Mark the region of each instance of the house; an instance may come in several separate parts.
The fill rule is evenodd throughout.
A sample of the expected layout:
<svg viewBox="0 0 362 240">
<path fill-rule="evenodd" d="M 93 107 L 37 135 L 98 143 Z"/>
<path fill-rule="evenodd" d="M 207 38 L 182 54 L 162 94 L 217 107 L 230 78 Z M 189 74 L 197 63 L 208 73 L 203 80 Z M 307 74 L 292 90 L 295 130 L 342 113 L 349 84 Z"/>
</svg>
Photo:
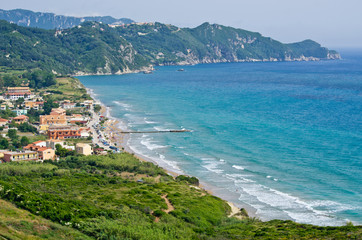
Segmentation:
<svg viewBox="0 0 362 240">
<path fill-rule="evenodd" d="M 7 91 L 5 94 L 5 98 L 13 100 L 18 100 L 16 99 L 22 98 L 25 100 L 27 100 L 33 97 L 34 97 L 31 92 L 29 87 L 9 87 L 8 86 Z"/>
<path fill-rule="evenodd" d="M 28 122 L 29 119 L 30 118 L 24 115 L 20 115 L 18 116 L 13 118 L 14 122 L 19 124 L 22 123 Z"/>
<path fill-rule="evenodd" d="M 29 110 L 33 108 L 33 109 L 38 110 L 40 109 L 40 107 L 38 103 L 34 101 L 26 101 L 23 103 L 23 107 L 27 110 Z"/>
<path fill-rule="evenodd" d="M 84 129 L 80 129 L 81 138 L 87 138 L 91 136 L 90 132 L 88 131 L 90 130 Z"/>
<path fill-rule="evenodd" d="M 7 109 L 7 105 L 5 104 L 1 104 L 0 106 L 0 110 L 6 110 Z"/>
<path fill-rule="evenodd" d="M 90 109 L 93 105 L 93 100 L 88 100 L 84 101 L 82 104 L 81 102 L 81 106 L 86 107 L 88 109 Z"/>
<path fill-rule="evenodd" d="M 93 151 L 92 152 L 92 148 L 89 144 L 81 143 L 77 143 L 76 146 L 76 151 L 77 153 L 85 155 L 85 156 L 92 155 Z"/>
<path fill-rule="evenodd" d="M 48 138 L 51 139 L 61 139 L 76 138 L 80 138 L 81 136 L 79 128 L 75 126 L 66 125 L 64 126 L 57 126 L 53 125 L 55 126 L 49 126 L 48 133 Z"/>
<path fill-rule="evenodd" d="M 41 115 L 40 118 L 40 125 L 66 125 L 67 123 L 66 112 L 64 109 L 58 108 L 53 108 L 49 115 Z"/>
<path fill-rule="evenodd" d="M 32 144 L 39 147 L 46 147 L 46 141 L 40 141 L 42 140 L 34 142 Z"/>
<path fill-rule="evenodd" d="M 66 115 L 66 110 L 65 110 L 61 108 L 53 108 L 50 114 L 51 115 Z"/>
<path fill-rule="evenodd" d="M 55 158 L 55 152 L 53 149 L 45 147 L 39 146 L 38 146 L 33 143 L 34 144 L 29 144 L 22 149 L 30 151 L 35 151 L 39 154 L 38 155 L 39 160 L 54 160 Z"/>
<path fill-rule="evenodd" d="M 55 150 L 54 150 L 50 148 L 43 147 L 39 147 L 38 149 L 37 147 L 37 150 L 39 157 L 40 160 L 54 160 L 55 158 Z"/>
<path fill-rule="evenodd" d="M 68 122 L 72 124 L 81 123 L 79 124 L 84 124 L 88 123 L 88 117 L 86 117 L 80 114 L 73 114 L 72 116 L 68 116 Z"/>
<path fill-rule="evenodd" d="M 8 123 L 8 120 L 6 119 L 0 118 L 0 126 L 2 127 Z"/>
<path fill-rule="evenodd" d="M 72 103 L 69 101 L 64 101 L 61 105 L 62 108 L 68 110 L 68 109 L 72 109 L 76 107 L 76 103 Z"/>
<path fill-rule="evenodd" d="M 15 113 L 16 113 L 17 116 L 23 115 L 27 115 L 27 110 L 25 109 L 15 109 L 11 111 Z"/>
<path fill-rule="evenodd" d="M 5 162 L 20 161 L 36 161 L 40 158 L 38 158 L 38 153 L 35 151 L 18 151 L 16 152 L 5 152 L 4 155 L 4 160 Z"/>
</svg>

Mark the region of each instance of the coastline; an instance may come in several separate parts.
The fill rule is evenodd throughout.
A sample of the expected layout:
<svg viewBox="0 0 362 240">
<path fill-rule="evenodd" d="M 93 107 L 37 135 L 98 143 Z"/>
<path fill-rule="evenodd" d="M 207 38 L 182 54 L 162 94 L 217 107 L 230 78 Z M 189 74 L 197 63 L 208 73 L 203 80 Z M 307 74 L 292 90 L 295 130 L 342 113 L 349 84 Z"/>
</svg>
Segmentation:
<svg viewBox="0 0 362 240">
<path fill-rule="evenodd" d="M 160 167 L 167 173 L 175 178 L 183 173 L 178 173 L 164 166 L 160 166 L 158 162 L 139 153 L 133 150 L 129 143 L 129 134 L 125 134 L 119 133 L 113 134 L 116 132 L 120 132 L 125 130 L 129 130 L 127 126 L 121 119 L 111 116 L 111 111 L 110 107 L 108 107 L 98 99 L 97 99 L 93 89 L 85 87 L 87 92 L 95 102 L 101 106 L 99 114 L 104 116 L 108 119 L 105 123 L 105 127 L 104 131 L 107 136 L 110 136 L 109 140 L 111 144 L 116 146 L 123 151 L 133 155 L 141 161 L 147 162 L 151 162 Z M 231 217 L 235 216 L 240 219 L 240 213 L 246 211 L 247 215 L 253 218 L 257 218 L 256 210 L 247 205 L 239 204 L 229 201 L 225 199 L 221 196 L 217 196 L 214 192 L 215 187 L 211 186 L 211 185 L 201 181 L 198 187 L 203 190 L 212 195 L 219 197 L 225 201 L 230 207 L 230 212 L 228 216 Z"/>
</svg>

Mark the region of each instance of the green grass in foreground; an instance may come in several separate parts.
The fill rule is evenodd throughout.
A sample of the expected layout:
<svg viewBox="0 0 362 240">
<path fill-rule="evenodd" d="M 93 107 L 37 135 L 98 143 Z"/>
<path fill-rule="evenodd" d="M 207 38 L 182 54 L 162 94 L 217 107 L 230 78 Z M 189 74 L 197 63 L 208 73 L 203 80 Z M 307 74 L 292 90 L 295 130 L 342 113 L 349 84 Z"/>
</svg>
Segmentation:
<svg viewBox="0 0 362 240">
<path fill-rule="evenodd" d="M 362 230 L 361 226 L 327 227 L 321 227 L 278 220 L 264 222 L 251 218 L 241 220 L 226 217 L 230 210 L 226 202 L 201 190 L 189 186 L 187 182 L 175 180 L 160 168 L 148 162 L 141 162 L 130 154 L 124 153 L 105 156 L 71 157 L 58 162 L 36 163 L 13 163 L 0 165 L 0 197 L 15 204 L 19 207 L 41 217 L 74 229 L 94 239 L 292 239 L 362 239 Z M 165 195 L 175 209 L 166 214 L 166 209 L 170 210 L 164 199 Z M 9 224 L 2 222 L 2 227 L 9 228 Z M 0 227 L 0 235 L 4 231 Z M 137 179 L 144 179 L 138 183 Z"/>
<path fill-rule="evenodd" d="M 62 239 L 92 239 L 85 235 L 74 229 L 54 223 L 39 216 L 32 214 L 27 211 L 17 208 L 12 204 L 3 200 L 0 200 L 0 239 L 55 239 L 53 240 Z"/>
</svg>

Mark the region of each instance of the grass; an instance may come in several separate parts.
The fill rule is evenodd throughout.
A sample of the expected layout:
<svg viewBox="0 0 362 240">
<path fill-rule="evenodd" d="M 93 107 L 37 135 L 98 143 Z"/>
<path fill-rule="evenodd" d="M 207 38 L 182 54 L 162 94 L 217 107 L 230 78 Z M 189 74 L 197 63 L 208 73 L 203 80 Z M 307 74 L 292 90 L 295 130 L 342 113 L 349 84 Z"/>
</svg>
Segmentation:
<svg viewBox="0 0 362 240">
<path fill-rule="evenodd" d="M 29 140 L 29 142 L 32 142 L 30 143 L 37 141 L 43 141 L 47 140 L 47 137 L 44 135 L 31 135 L 33 136 L 28 136 Z"/>
<path fill-rule="evenodd" d="M 53 99 L 57 101 L 65 100 L 69 100 L 74 102 L 77 101 L 82 101 L 91 99 L 89 95 L 87 93 L 85 88 L 84 87 L 77 79 L 69 77 L 64 77 L 60 78 L 56 78 L 56 85 L 54 85 L 45 89 L 40 90 L 40 92 L 55 92 L 52 95 Z"/>
<path fill-rule="evenodd" d="M 349 239 L 359 239 L 362 235 L 362 230 L 361 226 L 329 227 L 321 227 L 278 220 L 263 222 L 253 218 L 246 218 L 242 220 L 226 217 L 231 209 L 226 202 L 217 197 L 211 195 L 203 190 L 192 187 L 187 181 L 177 180 L 166 174 L 164 170 L 149 162 L 142 162 L 129 154 L 123 153 L 104 156 L 72 157 L 56 162 L 34 163 L 13 163 L 0 165 L 0 197 L 11 202 L 35 215 L 72 228 L 94 239 L 276 239 Z M 175 209 L 166 214 L 167 206 L 165 196 Z M 11 224 L 4 223 L 3 227 L 10 228 Z"/>
<path fill-rule="evenodd" d="M 30 213 L 30 212 L 17 208 L 16 206 L 6 201 L 0 199 L 0 239 L 92 239 L 85 235 L 74 229 L 57 224 L 43 218 Z"/>
</svg>

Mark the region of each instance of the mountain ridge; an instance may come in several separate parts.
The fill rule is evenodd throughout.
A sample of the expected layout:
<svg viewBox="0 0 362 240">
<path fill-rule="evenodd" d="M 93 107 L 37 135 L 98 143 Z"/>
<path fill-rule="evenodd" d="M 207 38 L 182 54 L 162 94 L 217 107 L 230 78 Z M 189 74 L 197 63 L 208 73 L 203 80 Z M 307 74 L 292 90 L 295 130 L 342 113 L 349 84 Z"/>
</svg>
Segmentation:
<svg viewBox="0 0 362 240">
<path fill-rule="evenodd" d="M 102 22 L 106 24 L 114 24 L 118 25 L 123 24 L 128 24 L 134 22 L 134 21 L 128 18 L 123 18 L 117 19 L 110 16 L 98 16 L 76 17 L 72 16 L 58 15 L 53 13 L 43 12 L 34 12 L 29 10 L 21 9 L 6 10 L 0 9 L 0 19 L 5 20 L 9 22 L 14 23 L 20 26 L 31 27 L 36 27 L 46 29 L 65 29 L 74 27 L 86 21 L 93 21 Z"/>
<path fill-rule="evenodd" d="M 330 50 L 311 40 L 306 40 L 298 43 L 284 44 L 271 38 L 263 36 L 259 33 L 225 26 L 217 24 L 204 23 L 195 28 L 181 28 L 169 24 L 155 23 L 137 23 L 123 24 L 118 26 L 91 21 L 86 21 L 75 27 L 67 29 L 49 30 L 38 28 L 23 27 L 0 20 L 0 65 L 18 68 L 40 68 L 63 74 L 83 75 L 88 74 L 118 74 L 149 70 L 154 66 L 195 64 L 204 63 L 273 61 L 301 61 L 339 59 L 340 55 L 336 51 Z"/>
</svg>

